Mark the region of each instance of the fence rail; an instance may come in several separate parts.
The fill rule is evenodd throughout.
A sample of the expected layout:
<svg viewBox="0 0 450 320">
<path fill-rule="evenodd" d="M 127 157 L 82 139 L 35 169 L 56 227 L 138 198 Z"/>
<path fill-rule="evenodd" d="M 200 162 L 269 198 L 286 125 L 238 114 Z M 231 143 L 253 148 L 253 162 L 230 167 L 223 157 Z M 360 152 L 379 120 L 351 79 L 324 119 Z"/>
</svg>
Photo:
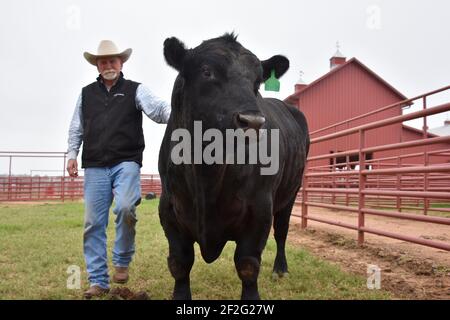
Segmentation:
<svg viewBox="0 0 450 320">
<path fill-rule="evenodd" d="M 450 243 L 441 242 L 377 229 L 366 226 L 365 216 L 369 215 L 408 220 L 423 223 L 450 225 L 450 218 L 444 214 L 450 213 L 450 165 L 449 161 L 450 149 L 428 151 L 427 146 L 439 143 L 450 143 L 450 136 L 438 137 L 428 134 L 426 117 L 450 111 L 450 102 L 429 108 L 426 103 L 429 96 L 450 89 L 448 86 L 371 112 L 312 132 L 311 147 L 326 141 L 357 134 L 359 138 L 358 146 L 349 150 L 312 156 L 308 158 L 302 188 L 297 197 L 297 203 L 301 205 L 302 228 L 306 228 L 310 220 L 356 230 L 358 234 L 358 243 L 363 245 L 365 232 L 450 251 Z M 421 139 L 375 146 L 366 146 L 366 135 L 368 131 L 382 128 L 386 126 L 420 118 L 423 118 L 424 130 Z M 422 110 L 353 127 L 350 127 L 350 122 L 394 107 L 411 105 L 414 100 L 423 100 Z M 308 213 L 310 207 L 314 207 L 351 212 L 357 215 L 357 224 L 354 225 L 312 215 Z M 368 159 L 367 155 L 386 150 L 398 150 L 398 155 L 390 157 L 377 157 Z M 405 148 L 422 147 L 424 152 L 404 152 Z M 422 158 L 422 164 L 408 163 L 410 158 Z M 341 127 L 347 125 L 345 129 L 331 133 L 326 133 L 331 129 Z M 440 163 L 430 163 L 431 156 L 440 159 Z M 358 161 L 350 161 L 350 155 L 358 155 Z M 336 163 L 337 157 L 345 157 L 345 162 Z M 324 165 L 323 160 L 328 160 L 330 164 Z M 444 216 L 429 216 L 430 213 Z"/>
<path fill-rule="evenodd" d="M 365 217 L 369 215 L 408 220 L 423 223 L 450 225 L 450 218 L 428 215 L 432 213 L 450 213 L 450 164 L 444 161 L 450 157 L 450 148 L 428 151 L 426 147 L 438 143 L 450 143 L 450 136 L 441 137 L 431 136 L 427 133 L 427 116 L 450 111 L 450 103 L 428 108 L 426 99 L 432 95 L 450 89 L 450 85 L 441 89 L 400 102 L 313 132 L 311 141 L 312 147 L 322 142 L 357 134 L 359 135 L 359 144 L 357 148 L 336 153 L 313 156 L 309 157 L 302 188 L 297 197 L 297 203 L 301 205 L 302 228 L 306 228 L 309 220 L 325 223 L 358 231 L 358 244 L 363 244 L 365 233 L 375 234 L 450 251 L 450 244 L 377 229 L 366 226 Z M 73 201 L 83 197 L 83 177 L 73 178 L 65 176 L 66 152 L 12 152 L 0 151 L 0 158 L 9 158 L 9 175 L 0 176 L 0 201 L 38 201 L 42 200 Z M 419 118 L 423 118 L 423 138 L 418 140 L 375 146 L 365 146 L 366 133 L 371 130 L 398 123 Z M 31 176 L 14 176 L 11 169 L 14 158 L 58 158 L 62 159 L 62 176 L 53 177 Z M 350 122 L 394 107 L 411 105 L 414 100 L 423 100 L 423 110 L 350 128 Z M 347 211 L 357 215 L 357 225 L 317 217 L 307 213 L 310 207 Z M 141 175 L 142 195 L 150 192 L 161 193 L 161 183 L 158 175 Z M 389 150 L 402 150 L 413 147 L 425 147 L 423 152 L 402 152 L 395 156 L 366 159 L 366 154 Z M 347 128 L 337 132 L 324 134 L 330 129 L 337 128 L 346 123 Z M 330 160 L 330 165 L 315 165 L 317 160 Z M 430 164 L 431 156 L 442 160 L 441 164 Z M 337 157 L 345 157 L 345 163 L 336 163 L 331 161 Z M 420 156 L 423 160 L 420 165 L 409 161 Z M 350 161 L 350 155 L 358 154 L 358 161 Z"/>
<path fill-rule="evenodd" d="M 67 152 L 46 152 L 24 151 L 0 151 L 0 158 L 5 158 L 9 160 L 9 171 L 7 175 L 0 175 L 0 201 L 72 201 L 81 199 L 83 196 L 83 186 L 84 176 L 73 178 L 66 175 L 66 170 Z M 26 159 L 30 160 L 39 159 L 57 159 L 61 160 L 60 170 L 41 170 L 31 169 L 29 175 L 14 175 L 12 174 L 15 161 L 19 159 Z M 142 195 L 144 196 L 150 192 L 153 192 L 160 196 L 161 192 L 161 185 L 159 175 L 155 174 L 141 174 L 141 185 Z M 51 176 L 47 176 L 35 175 L 36 172 L 54 173 L 57 172 L 61 175 Z"/>
<path fill-rule="evenodd" d="M 54 177 L 32 176 L 0 176 L 0 201 L 74 201 L 83 198 L 83 186 L 84 178 L 83 176 L 75 178 L 58 176 Z M 142 195 L 144 196 L 150 192 L 161 195 L 161 187 L 159 175 L 147 174 L 141 174 L 141 183 Z"/>
</svg>

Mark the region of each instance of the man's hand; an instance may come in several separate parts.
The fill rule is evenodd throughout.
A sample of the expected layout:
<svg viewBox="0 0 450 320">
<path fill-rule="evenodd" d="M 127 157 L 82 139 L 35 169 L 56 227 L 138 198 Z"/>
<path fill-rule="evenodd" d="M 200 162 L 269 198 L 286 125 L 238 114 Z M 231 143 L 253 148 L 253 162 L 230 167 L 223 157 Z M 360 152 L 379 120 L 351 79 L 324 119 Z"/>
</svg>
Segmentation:
<svg viewBox="0 0 450 320">
<path fill-rule="evenodd" d="M 76 159 L 70 159 L 67 164 L 67 172 L 69 173 L 70 177 L 78 177 L 78 164 Z"/>
</svg>

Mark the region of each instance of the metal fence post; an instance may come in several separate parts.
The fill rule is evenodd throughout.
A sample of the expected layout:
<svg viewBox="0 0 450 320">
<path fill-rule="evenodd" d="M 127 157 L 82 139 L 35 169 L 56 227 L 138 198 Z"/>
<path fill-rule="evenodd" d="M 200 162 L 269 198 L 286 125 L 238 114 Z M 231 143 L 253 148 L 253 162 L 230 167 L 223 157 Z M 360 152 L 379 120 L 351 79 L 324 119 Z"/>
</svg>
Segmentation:
<svg viewBox="0 0 450 320">
<path fill-rule="evenodd" d="M 12 166 L 12 156 L 10 156 L 9 159 L 9 168 L 8 185 L 8 195 L 7 199 L 10 200 L 11 200 L 12 184 L 12 180 L 11 182 L 12 176 L 11 178 L 12 172 L 11 170 Z"/>
<path fill-rule="evenodd" d="M 347 172 L 350 172 L 351 168 L 351 165 L 349 164 L 350 160 L 350 158 L 348 154 L 346 157 L 346 168 Z M 350 176 L 346 175 L 348 176 L 345 176 L 346 182 L 345 188 L 348 189 L 350 188 L 350 184 L 349 182 Z M 350 193 L 346 192 L 345 197 L 345 205 L 348 206 L 349 206 L 349 194 Z"/>
<path fill-rule="evenodd" d="M 401 184 L 401 176 L 402 175 L 398 174 L 396 176 L 396 187 L 397 191 L 400 191 L 402 189 Z M 396 199 L 396 203 L 397 211 L 401 212 L 402 210 L 402 201 L 400 196 L 397 196 Z M 397 160 L 397 165 L 400 169 L 402 165 L 401 162 L 401 157 L 399 156 Z"/>
<path fill-rule="evenodd" d="M 364 231 L 361 230 L 365 224 L 364 214 L 363 210 L 365 206 L 365 197 L 363 192 L 366 186 L 366 178 L 362 171 L 365 169 L 365 153 L 362 151 L 365 146 L 365 130 L 359 130 L 360 141 L 359 144 L 359 187 L 358 218 L 358 244 L 363 246 L 364 240 Z"/>
<path fill-rule="evenodd" d="M 65 199 L 65 178 L 66 158 L 67 154 L 65 153 L 64 152 L 63 163 L 63 173 L 61 187 L 61 199 L 63 203 Z"/>
<path fill-rule="evenodd" d="M 304 173 L 302 189 L 302 203 L 301 201 L 302 209 L 302 213 L 301 228 L 304 229 L 307 227 L 307 223 L 308 209 L 306 202 L 307 202 L 307 193 L 306 189 L 308 186 L 308 180 L 306 176 L 307 171 L 305 167 Z"/>
<path fill-rule="evenodd" d="M 40 176 L 38 176 L 38 180 L 37 195 L 37 199 L 39 202 L 40 198 Z"/>
<path fill-rule="evenodd" d="M 30 178 L 30 200 L 33 200 L 33 177 L 31 173 Z"/>
<path fill-rule="evenodd" d="M 428 214 L 428 210 L 430 205 L 430 200 L 425 197 L 424 196 L 424 201 L 423 205 L 424 205 L 423 211 L 424 215 L 426 215 Z M 429 175 L 428 173 L 424 173 L 424 189 L 425 193 L 428 191 L 429 187 L 429 178 L 428 180 Z M 429 156 L 428 152 L 425 151 L 424 154 L 424 165 L 427 166 L 429 165 Z"/>
</svg>

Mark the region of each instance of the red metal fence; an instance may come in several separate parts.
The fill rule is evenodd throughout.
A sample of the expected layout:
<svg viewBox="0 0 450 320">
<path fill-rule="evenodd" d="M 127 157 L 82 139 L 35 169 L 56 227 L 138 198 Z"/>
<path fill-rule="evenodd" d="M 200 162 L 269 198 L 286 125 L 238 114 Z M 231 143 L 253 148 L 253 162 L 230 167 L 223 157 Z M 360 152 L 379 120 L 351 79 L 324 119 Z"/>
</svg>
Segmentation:
<svg viewBox="0 0 450 320">
<path fill-rule="evenodd" d="M 298 195 L 298 202 L 302 207 L 302 227 L 306 229 L 308 220 L 316 221 L 356 230 L 359 244 L 364 243 L 364 234 L 369 233 L 393 238 L 450 251 L 450 244 L 372 228 L 365 223 L 365 215 L 371 215 L 430 223 L 450 225 L 450 218 L 439 216 L 435 213 L 450 213 L 450 162 L 450 148 L 442 148 L 438 150 L 428 150 L 427 146 L 445 143 L 450 146 L 450 136 L 430 136 L 427 132 L 427 117 L 450 111 L 450 103 L 428 108 L 427 97 L 450 88 L 448 87 L 391 105 L 370 113 L 379 112 L 400 105 L 409 105 L 416 100 L 423 100 L 423 110 L 351 128 L 350 123 L 365 116 L 359 116 L 311 133 L 311 147 L 322 142 L 357 134 L 359 138 L 358 148 L 330 154 L 315 155 L 309 158 L 302 188 Z M 9 158 L 9 175 L 0 176 L 0 201 L 76 200 L 83 196 L 83 177 L 73 178 L 65 176 L 66 154 L 62 152 L 56 153 L 9 153 L 0 151 L 0 157 Z M 365 136 L 368 131 L 382 128 L 397 123 L 422 118 L 424 131 L 422 139 L 377 146 L 365 146 Z M 53 177 L 29 176 L 15 176 L 11 174 L 11 162 L 16 157 L 58 157 L 63 160 L 61 164 L 62 176 Z M 308 213 L 308 207 L 315 207 L 347 211 L 357 214 L 357 224 L 353 225 L 315 216 Z M 142 175 L 142 193 L 154 192 L 159 195 L 161 191 L 160 181 L 158 175 Z M 397 150 L 397 155 L 389 157 L 366 157 L 387 150 Z M 316 137 L 330 129 L 337 128 L 344 123 L 347 129 Z M 414 147 L 420 147 L 423 151 L 409 152 Z M 346 159 L 342 162 L 335 162 L 338 157 Z M 422 160 L 421 164 L 416 163 L 418 158 Z M 353 160 L 356 153 L 358 160 Z"/>
<path fill-rule="evenodd" d="M 0 201 L 72 201 L 81 199 L 83 196 L 83 176 L 75 178 L 57 176 L 53 177 L 43 176 L 4 176 L 0 178 Z M 161 192 L 161 187 L 159 175 L 141 174 L 141 183 L 142 195 L 144 196 L 150 192 L 153 192 L 160 196 Z"/>
<path fill-rule="evenodd" d="M 6 158 L 9 163 L 9 170 L 8 174 L 0 175 L 0 201 L 72 201 L 81 199 L 83 196 L 83 176 L 73 178 L 65 175 L 66 160 L 67 154 L 64 152 L 14 152 L 0 151 L 0 158 Z M 36 159 L 56 159 L 61 162 L 61 170 L 30 170 L 30 175 L 13 175 L 12 170 L 15 161 L 26 158 L 32 162 Z M 161 187 L 159 175 L 147 174 L 141 174 L 141 183 L 142 195 L 144 196 L 150 192 L 160 195 L 161 191 Z M 62 173 L 62 175 L 48 176 L 35 175 L 36 172 L 55 172 Z"/>
<path fill-rule="evenodd" d="M 358 231 L 358 243 L 363 244 L 365 232 L 446 250 L 450 250 L 450 244 L 372 228 L 365 223 L 365 215 L 372 215 L 446 225 L 450 225 L 450 218 L 444 217 L 450 210 L 450 161 L 450 136 L 430 136 L 427 132 L 427 116 L 443 113 L 450 110 L 450 102 L 427 109 L 426 102 L 427 96 L 450 88 L 450 86 L 445 88 L 404 101 L 396 105 L 408 105 L 414 100 L 423 100 L 423 110 L 362 125 L 317 137 L 313 136 L 333 127 L 331 126 L 311 133 L 312 137 L 311 142 L 312 147 L 322 142 L 357 134 L 359 138 L 359 145 L 357 149 L 312 156 L 308 158 L 307 169 L 305 173 L 302 191 L 298 194 L 298 203 L 302 205 L 302 228 L 306 228 L 308 220 L 334 225 Z M 424 133 L 421 139 L 378 146 L 365 146 L 366 133 L 371 130 L 379 130 L 390 125 L 418 118 L 423 118 Z M 347 211 L 357 214 L 357 225 L 340 222 L 308 214 L 308 207 L 315 207 Z M 388 157 L 373 157 L 373 155 L 386 150 L 397 150 L 396 156 Z M 448 144 L 449 148 L 429 151 L 427 147 L 438 144 Z M 422 147 L 422 152 L 407 152 L 413 147 Z M 336 158 L 346 159 L 337 164 Z M 356 155 L 357 161 L 349 158 Z M 444 216 L 435 216 L 438 211 Z M 421 163 L 417 164 L 417 159 L 422 159 Z M 345 125 L 345 121 L 336 125 Z M 415 161 L 407 163 L 413 157 Z M 355 119 L 349 119 L 347 124 Z M 360 115 L 358 119 L 366 115 Z"/>
</svg>

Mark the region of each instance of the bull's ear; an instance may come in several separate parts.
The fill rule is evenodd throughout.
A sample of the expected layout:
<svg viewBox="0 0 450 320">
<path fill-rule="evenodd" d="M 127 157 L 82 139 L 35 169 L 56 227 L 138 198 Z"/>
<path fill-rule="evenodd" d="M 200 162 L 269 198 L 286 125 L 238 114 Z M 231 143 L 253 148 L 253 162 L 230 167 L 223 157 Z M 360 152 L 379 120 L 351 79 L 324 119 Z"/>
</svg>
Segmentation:
<svg viewBox="0 0 450 320">
<path fill-rule="evenodd" d="M 167 38 L 164 42 L 164 55 L 167 63 L 178 71 L 180 71 L 187 51 L 184 44 L 181 41 L 174 37 L 170 37 L 172 38 Z"/>
<path fill-rule="evenodd" d="M 261 62 L 263 69 L 263 80 L 266 81 L 271 75 L 271 71 L 275 69 L 275 74 L 276 78 L 280 78 L 289 68 L 289 60 L 285 57 L 281 55 L 275 55 L 269 59 Z"/>
</svg>

